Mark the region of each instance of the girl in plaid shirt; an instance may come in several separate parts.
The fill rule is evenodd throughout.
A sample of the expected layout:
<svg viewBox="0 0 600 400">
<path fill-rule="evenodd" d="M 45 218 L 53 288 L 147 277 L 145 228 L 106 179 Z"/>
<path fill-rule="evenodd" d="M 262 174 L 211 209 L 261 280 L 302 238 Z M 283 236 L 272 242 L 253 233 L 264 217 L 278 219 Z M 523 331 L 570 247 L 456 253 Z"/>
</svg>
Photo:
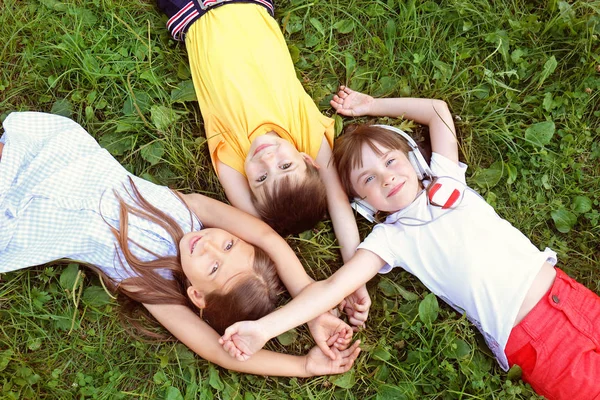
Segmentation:
<svg viewBox="0 0 600 400">
<path fill-rule="evenodd" d="M 130 305 L 142 305 L 173 334 L 201 356 L 226 368 L 254 374 L 300 376 L 344 372 L 350 368 L 359 351 L 356 344 L 347 350 L 327 349 L 329 358 L 317 347 L 303 358 L 264 351 L 254 365 L 231 360 L 218 344 L 218 332 L 232 322 L 240 319 L 260 317 L 274 308 L 279 287 L 275 264 L 303 269 L 293 252 L 278 235 L 262 222 L 234 208 L 199 194 L 181 194 L 131 175 L 79 125 L 70 119 L 49 114 L 23 112 L 10 114 L 3 123 L 5 132 L 0 139 L 0 272 L 8 272 L 65 258 L 88 264 L 106 280 L 121 302 Z M 349 343 L 350 329 L 332 315 L 317 321 L 322 332 L 343 348 Z M 205 321 L 191 310 L 198 306 Z"/>
</svg>

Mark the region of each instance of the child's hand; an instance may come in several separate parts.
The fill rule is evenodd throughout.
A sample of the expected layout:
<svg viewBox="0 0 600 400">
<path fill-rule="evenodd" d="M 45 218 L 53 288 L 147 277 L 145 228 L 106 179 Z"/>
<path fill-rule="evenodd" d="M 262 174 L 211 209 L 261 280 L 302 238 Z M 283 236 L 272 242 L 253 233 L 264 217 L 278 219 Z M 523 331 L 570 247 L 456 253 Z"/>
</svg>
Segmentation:
<svg viewBox="0 0 600 400">
<path fill-rule="evenodd" d="M 317 345 L 323 354 L 333 360 L 337 357 L 333 349 L 342 350 L 346 349 L 350 343 L 353 332 L 351 327 L 343 321 L 329 312 L 327 312 L 308 322 L 309 329 Z"/>
<path fill-rule="evenodd" d="M 339 374 L 348 371 L 352 366 L 361 350 L 359 346 L 360 342 L 357 340 L 350 348 L 341 351 L 337 349 L 333 349 L 334 359 L 331 359 L 324 354 L 318 346 L 313 347 L 306 357 L 305 370 L 309 376 L 313 376 L 331 374 Z"/>
<path fill-rule="evenodd" d="M 363 285 L 354 292 L 345 298 L 343 302 L 340 304 L 340 308 L 348 315 L 348 319 L 351 325 L 353 325 L 355 330 L 365 326 L 365 323 L 368 317 L 369 310 L 371 303 L 370 297 L 365 285 Z"/>
<path fill-rule="evenodd" d="M 337 93 L 330 102 L 331 106 L 340 114 L 347 116 L 357 117 L 369 114 L 375 98 L 353 90 L 342 85 Z"/>
<path fill-rule="evenodd" d="M 227 328 L 223 336 L 219 338 L 219 342 L 228 353 L 239 361 L 246 361 L 252 355 L 263 347 L 268 339 L 262 330 L 259 323 L 255 321 L 242 321 L 234 324 Z"/>
</svg>

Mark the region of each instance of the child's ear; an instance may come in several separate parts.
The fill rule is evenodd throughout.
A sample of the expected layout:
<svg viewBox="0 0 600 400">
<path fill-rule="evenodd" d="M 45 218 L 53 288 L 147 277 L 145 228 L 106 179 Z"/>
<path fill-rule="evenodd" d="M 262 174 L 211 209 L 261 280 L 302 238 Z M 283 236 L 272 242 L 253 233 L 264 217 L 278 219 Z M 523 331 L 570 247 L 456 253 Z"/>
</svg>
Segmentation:
<svg viewBox="0 0 600 400">
<path fill-rule="evenodd" d="M 188 297 L 189 297 L 193 304 L 197 306 L 200 309 L 204 309 L 206 306 L 205 297 L 204 293 L 199 291 L 192 286 L 189 286 L 187 290 Z"/>
<path fill-rule="evenodd" d="M 317 170 L 321 168 L 320 167 L 313 158 L 309 155 L 303 152 L 301 153 L 304 160 L 308 163 L 314 166 Z"/>
</svg>

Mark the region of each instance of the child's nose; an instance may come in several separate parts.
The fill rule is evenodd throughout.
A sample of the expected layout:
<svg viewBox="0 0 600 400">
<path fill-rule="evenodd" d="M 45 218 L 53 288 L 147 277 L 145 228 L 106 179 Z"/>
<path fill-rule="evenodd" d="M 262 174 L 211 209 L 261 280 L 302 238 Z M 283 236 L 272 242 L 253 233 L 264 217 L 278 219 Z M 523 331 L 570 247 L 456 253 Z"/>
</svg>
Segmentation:
<svg viewBox="0 0 600 400">
<path fill-rule="evenodd" d="M 273 152 L 265 152 L 261 157 L 261 161 L 267 164 L 272 164 L 275 159 L 275 153 Z"/>
<path fill-rule="evenodd" d="M 394 183 L 396 178 L 395 175 L 391 174 L 389 174 L 385 176 L 384 182 L 384 186 L 387 186 Z"/>
<path fill-rule="evenodd" d="M 211 240 L 206 240 L 201 244 L 200 253 L 201 255 L 208 254 L 215 254 L 218 249 L 218 245 L 217 247 Z"/>
</svg>

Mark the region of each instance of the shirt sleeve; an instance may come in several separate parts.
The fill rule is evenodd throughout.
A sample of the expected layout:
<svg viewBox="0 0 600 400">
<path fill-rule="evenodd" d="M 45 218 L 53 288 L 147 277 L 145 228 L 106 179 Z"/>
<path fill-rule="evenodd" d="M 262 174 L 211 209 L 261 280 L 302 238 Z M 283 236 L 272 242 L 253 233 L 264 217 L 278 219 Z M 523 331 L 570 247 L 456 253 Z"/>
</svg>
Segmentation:
<svg viewBox="0 0 600 400">
<path fill-rule="evenodd" d="M 468 167 L 465 163 L 459 162 L 458 164 L 451 160 L 438 153 L 433 152 L 430 162 L 430 167 L 435 176 L 439 177 L 444 176 L 448 176 L 458 180 L 462 183 L 466 185 L 465 175 Z"/>
<path fill-rule="evenodd" d="M 395 256 L 392 251 L 393 247 L 390 242 L 390 239 L 388 233 L 388 227 L 384 224 L 378 224 L 362 243 L 358 247 L 358 249 L 365 249 L 375 254 L 387 263 L 380 269 L 379 273 L 389 273 L 396 264 L 395 260 Z"/>
</svg>

